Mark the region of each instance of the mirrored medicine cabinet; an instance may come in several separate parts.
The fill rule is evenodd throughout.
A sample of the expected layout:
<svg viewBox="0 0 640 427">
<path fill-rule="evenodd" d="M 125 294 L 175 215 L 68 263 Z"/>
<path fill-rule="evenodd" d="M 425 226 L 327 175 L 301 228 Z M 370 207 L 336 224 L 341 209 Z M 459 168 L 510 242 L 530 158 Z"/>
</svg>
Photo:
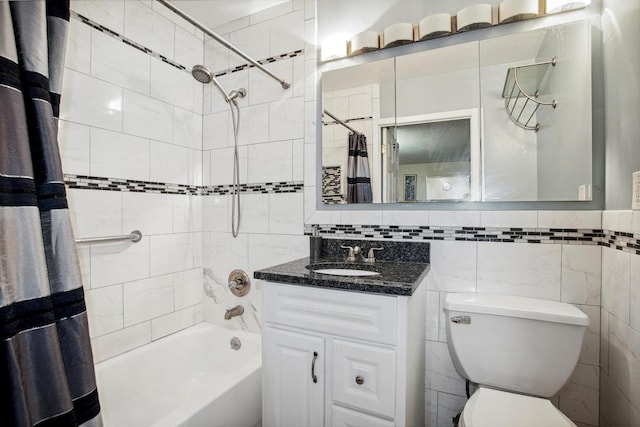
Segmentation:
<svg viewBox="0 0 640 427">
<path fill-rule="evenodd" d="M 551 202 L 588 201 L 592 199 L 593 171 L 592 126 L 591 24 L 587 19 L 490 38 L 462 42 L 359 63 L 323 70 L 321 79 L 322 107 L 321 137 L 322 171 L 322 201 L 326 204 L 347 204 L 348 179 L 353 173 L 349 165 L 349 134 L 356 133 L 365 135 L 373 203 L 510 202 Z"/>
</svg>

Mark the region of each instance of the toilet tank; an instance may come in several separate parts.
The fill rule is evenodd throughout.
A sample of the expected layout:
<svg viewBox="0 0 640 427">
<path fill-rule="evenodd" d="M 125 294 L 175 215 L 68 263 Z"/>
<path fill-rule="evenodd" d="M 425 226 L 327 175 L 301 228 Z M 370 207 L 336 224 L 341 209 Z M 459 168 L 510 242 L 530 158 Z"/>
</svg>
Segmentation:
<svg viewBox="0 0 640 427">
<path fill-rule="evenodd" d="M 505 295 L 458 293 L 451 293 L 446 296 L 444 306 L 449 351 L 456 369 L 461 376 L 475 383 L 500 389 L 548 398 L 556 394 L 567 381 L 575 368 L 580 354 L 585 330 L 589 323 L 588 317 L 573 305 L 555 301 Z"/>
</svg>

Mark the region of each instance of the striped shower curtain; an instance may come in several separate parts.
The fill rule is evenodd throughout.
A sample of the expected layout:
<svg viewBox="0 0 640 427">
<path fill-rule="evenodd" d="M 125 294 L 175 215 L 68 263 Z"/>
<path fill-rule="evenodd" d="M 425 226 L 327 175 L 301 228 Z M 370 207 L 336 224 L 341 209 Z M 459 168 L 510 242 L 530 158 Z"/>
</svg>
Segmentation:
<svg viewBox="0 0 640 427">
<path fill-rule="evenodd" d="M 100 413 L 81 277 L 69 216 L 57 142 L 57 125 L 69 13 L 69 1 L 51 0 L 0 1 L 0 424 L 7 426 L 52 426 L 101 425 Z"/>
<path fill-rule="evenodd" d="M 365 134 L 349 133 L 349 145 L 347 175 L 347 203 L 371 203 L 373 199 L 367 150 L 367 143 Z"/>
</svg>

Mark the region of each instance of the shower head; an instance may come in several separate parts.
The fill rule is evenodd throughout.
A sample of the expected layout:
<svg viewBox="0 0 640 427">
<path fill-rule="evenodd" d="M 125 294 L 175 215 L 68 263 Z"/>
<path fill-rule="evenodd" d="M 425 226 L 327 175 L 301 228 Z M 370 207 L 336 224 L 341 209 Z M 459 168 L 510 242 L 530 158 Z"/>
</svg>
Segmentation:
<svg viewBox="0 0 640 427">
<path fill-rule="evenodd" d="M 192 75 L 195 79 L 201 83 L 206 84 L 211 83 L 213 79 L 213 75 L 211 71 L 206 66 L 202 65 L 195 65 L 191 71 Z"/>
</svg>

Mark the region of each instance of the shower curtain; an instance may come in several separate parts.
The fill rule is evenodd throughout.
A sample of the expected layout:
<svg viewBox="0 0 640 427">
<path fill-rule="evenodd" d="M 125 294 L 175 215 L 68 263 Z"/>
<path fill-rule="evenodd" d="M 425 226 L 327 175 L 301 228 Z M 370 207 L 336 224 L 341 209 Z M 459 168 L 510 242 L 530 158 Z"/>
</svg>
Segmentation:
<svg viewBox="0 0 640 427">
<path fill-rule="evenodd" d="M 10 426 L 50 426 L 101 425 L 100 408 L 96 386 L 81 276 L 69 216 L 57 142 L 57 125 L 69 13 L 69 1 L 51 0 L 0 2 L 0 424 Z"/>
<path fill-rule="evenodd" d="M 347 203 L 372 203 L 372 192 L 367 149 L 367 143 L 365 134 L 349 133 L 349 145 L 347 175 Z"/>
</svg>

